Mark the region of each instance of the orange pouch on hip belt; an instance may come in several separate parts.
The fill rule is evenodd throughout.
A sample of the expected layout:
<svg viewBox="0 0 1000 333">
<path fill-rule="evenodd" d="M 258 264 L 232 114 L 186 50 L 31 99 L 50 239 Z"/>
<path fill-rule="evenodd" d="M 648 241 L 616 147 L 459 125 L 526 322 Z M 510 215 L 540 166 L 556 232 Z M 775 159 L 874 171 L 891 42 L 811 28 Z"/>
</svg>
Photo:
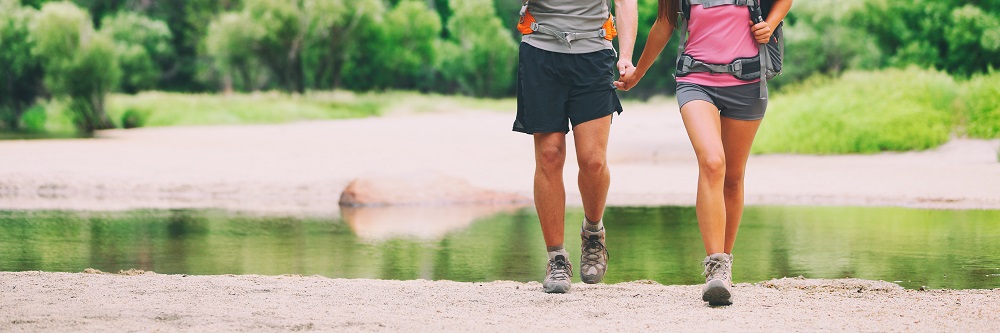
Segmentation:
<svg viewBox="0 0 1000 333">
<path fill-rule="evenodd" d="M 525 35 L 533 33 L 532 24 L 536 22 L 534 17 L 526 9 L 524 16 L 522 16 L 517 26 L 517 28 L 521 33 Z"/>
<path fill-rule="evenodd" d="M 604 37 L 605 39 L 610 41 L 614 39 L 617 35 L 614 19 L 613 15 L 609 15 L 609 17 L 604 23 L 603 27 L 606 33 Z"/>
</svg>

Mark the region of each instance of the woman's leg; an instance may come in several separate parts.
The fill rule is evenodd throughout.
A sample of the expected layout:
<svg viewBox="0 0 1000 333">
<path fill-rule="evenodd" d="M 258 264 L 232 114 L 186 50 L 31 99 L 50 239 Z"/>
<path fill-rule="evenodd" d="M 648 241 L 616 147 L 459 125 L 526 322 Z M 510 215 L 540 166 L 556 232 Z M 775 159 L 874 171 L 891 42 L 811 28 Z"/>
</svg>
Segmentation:
<svg viewBox="0 0 1000 333">
<path fill-rule="evenodd" d="M 731 253 L 734 245 L 744 208 L 744 178 L 746 165 L 754 138 L 762 120 L 739 120 L 725 117 L 721 117 L 721 135 L 726 164 L 725 166 L 724 197 L 726 212 L 725 242 L 724 253 Z"/>
<path fill-rule="evenodd" d="M 707 255 L 724 252 L 725 248 L 726 230 L 726 209 L 723 192 L 727 163 L 721 132 L 721 122 L 718 109 L 711 103 L 701 100 L 694 100 L 684 104 L 681 109 L 681 115 L 689 137 L 697 157 L 699 168 L 699 174 L 696 205 L 696 214 Z"/>
</svg>

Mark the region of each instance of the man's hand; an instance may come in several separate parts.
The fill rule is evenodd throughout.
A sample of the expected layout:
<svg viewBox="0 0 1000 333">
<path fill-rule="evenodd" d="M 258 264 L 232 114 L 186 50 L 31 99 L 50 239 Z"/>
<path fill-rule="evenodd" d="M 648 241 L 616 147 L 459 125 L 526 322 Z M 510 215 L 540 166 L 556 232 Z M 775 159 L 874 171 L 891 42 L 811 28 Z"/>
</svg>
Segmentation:
<svg viewBox="0 0 1000 333">
<path fill-rule="evenodd" d="M 620 76 L 625 76 L 628 70 L 630 69 L 634 70 L 635 68 L 630 59 L 620 59 L 617 64 L 619 71 Z"/>
<path fill-rule="evenodd" d="M 756 41 L 761 44 L 765 44 L 769 42 L 769 41 L 773 32 L 767 20 L 757 24 L 753 24 L 750 20 L 751 30 Z"/>
<path fill-rule="evenodd" d="M 620 71 L 620 75 L 619 80 L 613 83 L 616 88 L 620 90 L 627 91 L 633 87 L 638 83 L 639 78 L 636 74 L 636 69 L 630 60 L 625 59 L 618 62 L 618 67 Z"/>
</svg>

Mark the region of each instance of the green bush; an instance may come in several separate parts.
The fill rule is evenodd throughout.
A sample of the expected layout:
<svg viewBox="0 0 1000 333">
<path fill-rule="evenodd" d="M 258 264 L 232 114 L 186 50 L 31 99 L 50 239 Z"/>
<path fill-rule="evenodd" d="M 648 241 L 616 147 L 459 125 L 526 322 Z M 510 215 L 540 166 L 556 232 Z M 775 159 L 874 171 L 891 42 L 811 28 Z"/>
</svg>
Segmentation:
<svg viewBox="0 0 1000 333">
<path fill-rule="evenodd" d="M 965 132 L 968 136 L 978 138 L 1000 138 L 1000 72 L 994 72 L 987 75 L 976 76 L 964 84 L 962 91 L 961 98 L 965 106 L 963 118 Z"/>
<path fill-rule="evenodd" d="M 774 96 L 753 148 L 754 153 L 797 153 L 820 154 L 869 153 L 928 149 L 942 144 L 948 140 L 955 122 L 953 108 L 957 92 L 956 83 L 945 73 L 911 67 L 905 70 L 893 69 L 876 72 L 848 72 L 838 79 L 814 79 L 796 87 L 789 87 L 784 93 Z"/>
<path fill-rule="evenodd" d="M 134 108 L 127 108 L 122 115 L 121 120 L 122 128 L 128 129 L 142 127 L 144 126 L 146 117 L 146 113 L 138 110 Z"/>
<path fill-rule="evenodd" d="M 21 127 L 25 132 L 34 133 L 45 132 L 45 128 L 47 119 L 47 116 L 45 108 L 39 105 L 35 105 L 26 111 L 22 116 L 20 120 L 21 122 Z"/>
</svg>

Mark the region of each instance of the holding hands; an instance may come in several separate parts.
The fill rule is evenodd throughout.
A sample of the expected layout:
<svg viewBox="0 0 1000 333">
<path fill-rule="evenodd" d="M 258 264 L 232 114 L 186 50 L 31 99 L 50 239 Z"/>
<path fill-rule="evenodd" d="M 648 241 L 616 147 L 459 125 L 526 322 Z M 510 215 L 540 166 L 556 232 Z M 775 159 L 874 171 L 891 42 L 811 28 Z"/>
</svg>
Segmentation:
<svg viewBox="0 0 1000 333">
<path fill-rule="evenodd" d="M 627 91 L 637 84 L 642 75 L 636 75 L 637 71 L 636 68 L 629 59 L 623 59 L 618 62 L 619 71 L 620 76 L 618 81 L 613 82 L 613 85 L 620 90 Z"/>
</svg>

